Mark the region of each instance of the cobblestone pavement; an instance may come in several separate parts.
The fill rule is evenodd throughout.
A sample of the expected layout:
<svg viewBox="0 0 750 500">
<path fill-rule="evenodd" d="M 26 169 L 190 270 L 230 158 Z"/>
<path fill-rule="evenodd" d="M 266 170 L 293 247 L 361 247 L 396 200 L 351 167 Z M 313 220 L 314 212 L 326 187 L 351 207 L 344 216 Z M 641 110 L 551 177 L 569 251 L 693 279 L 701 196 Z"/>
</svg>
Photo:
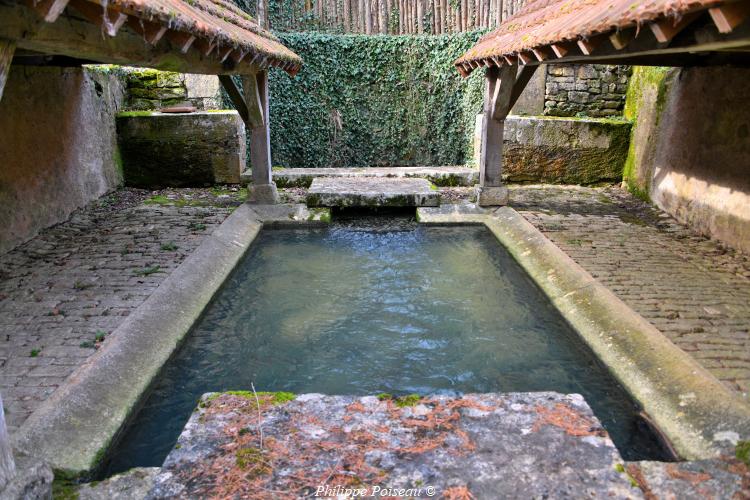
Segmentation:
<svg viewBox="0 0 750 500">
<path fill-rule="evenodd" d="M 545 186 L 516 186 L 511 189 L 511 204 L 559 247 L 631 307 L 647 319 L 678 346 L 688 352 L 720 380 L 747 400 L 750 387 L 750 258 L 693 233 L 667 215 L 616 187 L 592 188 Z"/>
<path fill-rule="evenodd" d="M 27 243 L 0 257 L 0 387 L 9 428 L 16 428 L 55 390 L 76 367 L 83 363 L 129 314 L 143 302 L 159 285 L 231 211 L 241 193 L 203 190 L 158 193 L 155 197 L 147 191 L 121 190 L 78 211 L 66 222 L 48 229 Z"/>
<path fill-rule="evenodd" d="M 10 428 L 17 428 L 122 322 L 198 245 L 226 217 L 244 194 L 240 191 L 176 190 L 155 193 L 123 189 L 75 213 L 69 221 L 44 231 L 38 237 L 0 257 L 0 387 Z M 547 186 L 514 186 L 511 191 L 511 204 L 583 267 L 734 390 L 748 399 L 750 376 L 750 259 L 694 234 L 659 211 L 616 188 L 590 188 Z M 470 196 L 472 188 L 441 188 L 446 201 L 455 202 Z M 304 199 L 305 189 L 281 190 L 282 200 L 292 202 Z"/>
</svg>

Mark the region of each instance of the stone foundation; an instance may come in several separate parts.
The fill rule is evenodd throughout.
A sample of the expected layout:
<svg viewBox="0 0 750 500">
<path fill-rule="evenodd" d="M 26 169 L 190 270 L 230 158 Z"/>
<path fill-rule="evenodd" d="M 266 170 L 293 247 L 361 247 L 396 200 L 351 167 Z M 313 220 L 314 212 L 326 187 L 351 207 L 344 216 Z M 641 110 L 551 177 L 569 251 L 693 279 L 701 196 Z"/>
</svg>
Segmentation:
<svg viewBox="0 0 750 500">
<path fill-rule="evenodd" d="M 237 111 L 218 111 L 181 114 L 172 114 L 153 112 L 132 112 L 122 113 L 117 116 L 117 128 L 125 181 L 128 186 L 155 189 L 165 187 L 198 187 L 226 183 L 239 183 L 241 171 L 245 164 L 246 154 L 245 127 Z"/>
<path fill-rule="evenodd" d="M 503 159 L 503 179 L 513 182 L 555 183 L 589 185 L 604 182 L 620 181 L 627 156 L 631 123 L 622 120 L 511 116 L 505 120 Z M 475 146 L 475 157 L 481 149 L 481 117 L 477 122 Z"/>
</svg>

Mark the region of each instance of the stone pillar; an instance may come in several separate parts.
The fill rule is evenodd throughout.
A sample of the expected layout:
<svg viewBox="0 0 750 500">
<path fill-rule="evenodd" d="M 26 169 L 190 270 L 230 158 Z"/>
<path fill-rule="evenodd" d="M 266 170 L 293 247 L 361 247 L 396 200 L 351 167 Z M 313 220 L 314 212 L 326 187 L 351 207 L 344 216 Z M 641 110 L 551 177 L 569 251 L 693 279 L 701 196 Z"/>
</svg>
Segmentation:
<svg viewBox="0 0 750 500">
<path fill-rule="evenodd" d="M 264 71 L 257 74 L 243 77 L 243 88 L 249 117 L 248 122 L 250 126 L 250 157 L 252 176 L 252 184 L 248 186 L 248 195 L 247 202 L 255 204 L 274 204 L 280 202 L 276 186 L 272 179 L 272 170 L 270 140 L 270 132 L 268 86 L 268 73 Z"/>
</svg>

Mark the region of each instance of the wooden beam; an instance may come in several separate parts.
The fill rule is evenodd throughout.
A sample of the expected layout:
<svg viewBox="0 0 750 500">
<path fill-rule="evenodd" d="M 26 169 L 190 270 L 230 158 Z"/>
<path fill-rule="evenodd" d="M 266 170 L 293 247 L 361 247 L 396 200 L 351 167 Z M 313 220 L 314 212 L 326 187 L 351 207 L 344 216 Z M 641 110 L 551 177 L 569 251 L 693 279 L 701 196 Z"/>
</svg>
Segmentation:
<svg viewBox="0 0 750 500">
<path fill-rule="evenodd" d="M 555 44 L 552 44 L 551 47 L 552 50 L 556 56 L 556 57 L 561 58 L 565 56 L 565 55 L 569 53 L 573 46 L 569 43 L 559 43 Z"/>
<path fill-rule="evenodd" d="M 489 114 L 485 115 L 495 120 L 504 120 L 507 115 L 510 111 L 513 92 L 517 71 L 517 67 L 504 66 L 498 69 L 498 75 L 495 81 L 495 84 L 491 86 L 492 92 L 489 104 Z M 490 87 L 488 79 L 488 88 Z"/>
<path fill-rule="evenodd" d="M 263 93 L 268 90 L 263 87 L 268 85 L 263 84 L 256 75 L 246 75 L 242 77 L 243 93 L 246 105 L 248 118 L 247 120 L 248 128 L 255 128 L 262 127 L 265 123 L 265 104 L 264 100 L 268 97 Z"/>
<path fill-rule="evenodd" d="M 168 30 L 169 29 L 165 26 L 133 17 L 129 17 L 128 22 L 128 26 L 134 31 L 142 36 L 145 41 L 151 45 L 156 45 L 161 40 Z"/>
<path fill-rule="evenodd" d="M 588 39 L 580 39 L 576 42 L 581 51 L 585 55 L 590 55 L 594 52 L 601 42 L 601 39 L 597 37 L 593 37 Z"/>
<path fill-rule="evenodd" d="M 30 5 L 46 22 L 51 23 L 55 22 L 67 6 L 70 0 L 27 0 Z"/>
<path fill-rule="evenodd" d="M 264 71 L 254 75 L 243 76 L 244 95 L 248 110 L 250 128 L 250 156 L 252 179 L 252 184 L 249 188 L 248 201 L 258 203 L 272 203 L 277 202 L 278 196 L 272 177 L 270 141 L 268 88 L 268 73 Z"/>
<path fill-rule="evenodd" d="M 86 0 L 70 0 L 69 4 L 86 19 L 92 23 L 100 27 L 109 37 L 115 37 L 120 29 L 128 19 L 128 15 L 113 9 L 104 7 Z"/>
<path fill-rule="evenodd" d="M 534 60 L 530 56 L 521 52 L 519 52 L 517 56 L 520 64 L 524 64 L 525 65 L 530 63 Z"/>
<path fill-rule="evenodd" d="M 121 30 L 115 38 L 103 39 L 100 27 L 89 22 L 69 15 L 67 10 L 61 15 L 61 19 L 54 23 L 45 23 L 35 11 L 22 4 L 11 5 L 0 3 L 0 38 L 15 40 L 18 48 L 42 53 L 55 54 L 107 64 L 120 64 L 189 73 L 205 74 L 256 73 L 259 67 L 243 62 L 238 66 L 226 65 L 218 61 L 216 57 L 205 57 L 197 51 L 189 51 L 185 54 L 179 54 L 168 44 L 160 44 L 153 46 L 146 43 L 141 35 L 131 30 Z"/>
<path fill-rule="evenodd" d="M 232 77 L 229 75 L 219 75 L 219 80 L 239 114 L 243 122 L 247 123 L 249 119 L 248 111 L 246 103 L 242 93 Z"/>
<path fill-rule="evenodd" d="M 0 101 L 2 98 L 3 92 L 9 73 L 16 45 L 14 41 L 5 39 L 0 39 Z"/>
<path fill-rule="evenodd" d="M 531 49 L 534 55 L 539 62 L 541 62 L 549 58 L 549 53 L 546 48 L 542 47 L 538 47 L 538 48 Z"/>
<path fill-rule="evenodd" d="M 654 22 L 649 25 L 658 42 L 663 44 L 668 43 L 679 33 L 699 17 L 702 13 L 698 12 L 697 13 L 687 14 L 683 16 L 679 20 L 670 18 L 666 18 L 660 21 Z"/>
<path fill-rule="evenodd" d="M 197 38 L 193 44 L 193 47 L 200 52 L 203 56 L 209 56 L 213 51 L 215 47 L 216 49 L 216 44 L 204 38 Z"/>
<path fill-rule="evenodd" d="M 709 12 L 713 21 L 720 33 L 730 33 L 750 16 L 750 3 L 746 2 L 736 2 L 709 9 Z"/>
<path fill-rule="evenodd" d="M 516 56 L 507 55 L 503 56 L 503 57 L 507 65 L 515 65 L 518 63 L 517 58 Z"/>
<path fill-rule="evenodd" d="M 166 33 L 167 39 L 179 49 L 181 53 L 186 54 L 196 39 L 196 37 L 190 33 L 178 31 L 171 30 Z"/>
<path fill-rule="evenodd" d="M 609 37 L 609 39 L 613 47 L 617 50 L 621 50 L 625 48 L 635 37 L 636 29 L 628 29 L 626 30 L 613 32 Z"/>
</svg>

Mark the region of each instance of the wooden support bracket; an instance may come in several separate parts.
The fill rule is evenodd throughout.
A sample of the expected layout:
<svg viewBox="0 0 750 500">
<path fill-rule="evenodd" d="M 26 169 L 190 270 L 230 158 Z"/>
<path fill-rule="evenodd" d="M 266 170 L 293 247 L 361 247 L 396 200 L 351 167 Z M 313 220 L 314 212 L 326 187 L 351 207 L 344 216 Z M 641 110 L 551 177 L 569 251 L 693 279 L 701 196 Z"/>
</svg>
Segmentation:
<svg viewBox="0 0 750 500">
<path fill-rule="evenodd" d="M 233 79 L 230 75 L 219 75 L 220 82 L 227 93 L 244 123 L 248 123 L 248 112 L 246 103 L 241 91 Z"/>
<path fill-rule="evenodd" d="M 4 87 L 7 80 L 16 46 L 13 40 L 0 39 L 0 101 L 2 98 Z"/>
<path fill-rule="evenodd" d="M 248 116 L 247 122 L 250 128 L 264 127 L 266 118 L 265 114 L 267 94 L 266 84 L 261 81 L 266 73 L 262 72 L 257 75 L 246 75 L 242 77 L 244 95 Z"/>
</svg>

